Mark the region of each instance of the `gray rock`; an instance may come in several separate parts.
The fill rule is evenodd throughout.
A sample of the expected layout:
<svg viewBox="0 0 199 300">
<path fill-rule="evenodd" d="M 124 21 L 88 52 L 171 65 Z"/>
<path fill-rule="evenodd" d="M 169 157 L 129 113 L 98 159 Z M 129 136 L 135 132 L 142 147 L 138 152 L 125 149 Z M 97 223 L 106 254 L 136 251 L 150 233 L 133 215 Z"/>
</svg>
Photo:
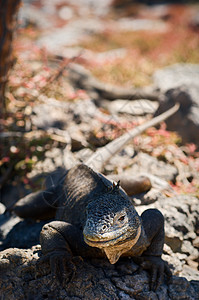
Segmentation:
<svg viewBox="0 0 199 300">
<path fill-rule="evenodd" d="M 104 28 L 104 24 L 102 22 L 99 18 L 94 18 L 88 17 L 86 18 L 79 18 L 60 28 L 57 28 L 46 33 L 40 38 L 39 38 L 37 42 L 38 46 L 42 47 L 44 46 L 48 48 L 48 51 L 52 52 L 55 54 L 61 54 L 61 50 L 66 46 L 69 46 L 74 45 L 86 38 L 87 38 L 92 34 L 101 32 Z"/>
<path fill-rule="evenodd" d="M 199 273 L 197 269 L 194 270 L 194 269 L 187 265 L 184 265 L 182 270 L 179 274 L 179 275 L 184 277 L 188 280 L 194 280 L 198 282 L 198 288 L 199 286 Z"/>
<path fill-rule="evenodd" d="M 30 193 L 30 188 L 29 188 L 22 182 L 17 182 L 17 186 L 15 183 L 11 183 L 7 182 L 1 189 L 0 196 L 0 200 L 5 207 L 11 206 L 17 201 L 21 198 Z"/>
<path fill-rule="evenodd" d="M 167 27 L 165 23 L 165 22 L 159 20 L 141 19 L 124 18 L 120 18 L 122 19 L 117 20 L 117 25 L 120 31 L 135 31 L 146 30 L 150 30 L 165 31 Z"/>
<path fill-rule="evenodd" d="M 155 114 L 156 116 L 166 110 L 173 105 L 178 102 L 180 103 L 180 107 L 179 111 L 172 116 L 166 120 L 167 128 L 169 130 L 177 131 L 182 138 L 183 142 L 191 142 L 199 145 L 199 138 L 198 140 L 199 132 L 199 100 L 198 96 L 199 90 L 199 65 L 183 64 L 179 64 L 164 69 L 156 72 L 154 76 L 154 83 L 164 94 L 160 101 L 160 105 Z"/>
<path fill-rule="evenodd" d="M 165 217 L 166 234 L 168 231 L 168 236 L 174 236 L 174 233 L 177 238 L 185 238 L 190 239 L 189 233 L 197 231 L 198 225 L 199 206 L 198 203 L 199 200 L 195 197 L 186 195 L 179 195 L 169 198 L 160 198 L 159 201 L 147 206 L 140 206 L 136 208 L 141 214 L 145 209 L 154 207 L 160 210 Z M 192 238 L 196 237 L 194 234 Z"/>
<path fill-rule="evenodd" d="M 67 124 L 66 117 L 66 112 L 64 111 L 64 107 L 52 107 L 51 105 L 47 104 L 40 104 L 35 106 L 33 110 L 33 114 L 31 117 L 32 124 L 38 128 L 38 129 L 42 129 L 45 130 L 53 127 L 54 128 L 62 129 L 66 128 Z"/>
<path fill-rule="evenodd" d="M 124 169 L 126 174 L 132 175 L 139 174 L 143 174 L 147 176 L 147 174 L 154 175 L 154 179 L 152 175 L 150 180 L 154 182 L 154 187 L 159 187 L 161 182 L 156 182 L 156 176 L 161 179 L 165 181 L 174 181 L 178 173 L 178 169 L 174 166 L 159 160 L 158 159 L 147 154 L 142 152 L 136 154 L 132 146 L 128 145 L 120 153 L 114 155 L 107 164 L 105 168 L 108 172 L 113 172 L 117 169 L 118 174 L 123 172 Z"/>
<path fill-rule="evenodd" d="M 181 247 L 181 251 L 186 254 L 190 256 L 188 257 L 191 258 L 194 260 L 198 258 L 198 250 L 194 248 L 194 247 L 190 241 L 186 240 L 184 241 L 183 242 Z"/>
<path fill-rule="evenodd" d="M 193 277 L 191 277 L 191 271 L 187 272 L 183 271 L 185 264 L 187 267 L 186 263 L 190 264 L 190 260 L 194 262 L 196 267 L 199 260 L 199 255 L 198 250 L 196 246 L 194 246 L 194 242 L 198 233 L 198 221 L 199 211 L 198 198 L 186 195 L 180 195 L 170 198 L 161 198 L 156 202 L 152 204 L 139 206 L 136 208 L 140 215 L 146 208 L 156 208 L 160 210 L 163 214 L 165 218 L 165 242 L 169 247 L 172 251 L 167 251 L 166 255 L 168 255 L 171 264 L 175 264 L 175 270 L 176 274 L 181 274 L 182 271 L 183 276 L 187 276 L 188 279 L 195 279 L 195 271 L 192 267 L 192 273 Z"/>
<path fill-rule="evenodd" d="M 170 247 L 166 244 L 164 246 L 164 251 L 162 257 L 165 261 L 167 261 L 174 275 L 178 275 L 182 272 L 184 267 L 186 263 L 186 258 L 188 257 L 184 254 L 178 253 L 174 253 Z"/>
<path fill-rule="evenodd" d="M 117 113 L 125 113 L 127 114 L 138 115 L 153 114 L 156 110 L 158 107 L 158 102 L 156 101 L 152 101 L 145 99 L 139 99 L 141 100 L 136 100 L 132 101 L 128 100 L 115 100 L 109 103 L 108 104 L 108 108 L 109 110 L 112 114 Z"/>
<path fill-rule="evenodd" d="M 132 267 L 131 261 L 127 259 L 122 259 L 115 265 L 111 265 L 104 260 L 83 260 L 78 257 L 74 257 L 73 261 L 77 269 L 72 280 L 62 285 L 51 277 L 50 273 L 49 262 L 39 260 L 41 256 L 40 246 L 35 246 L 30 250 L 13 248 L 0 252 L 0 289 L 5 299 L 13 300 L 24 299 L 73 299 L 139 299 L 143 300 L 154 299 L 168 300 L 185 299 L 198 299 L 199 286 L 197 281 L 190 282 L 184 278 L 173 276 L 169 283 L 165 283 L 155 292 L 149 290 L 149 277 L 147 272 L 142 270 L 135 271 L 133 266 L 134 273 L 129 274 L 129 268 L 120 268 L 119 266 L 123 264 Z M 112 273 L 108 272 L 112 269 Z"/>
<path fill-rule="evenodd" d="M 176 167 L 167 163 L 160 161 L 156 158 L 140 151 L 136 156 L 131 144 L 124 149 L 124 150 L 119 153 L 114 155 L 106 165 L 105 168 L 105 172 L 109 174 L 109 178 L 113 177 L 111 173 L 116 172 L 116 170 L 118 174 L 124 174 L 125 177 L 129 178 L 136 175 L 141 175 L 145 176 L 149 178 L 152 184 L 152 188 L 148 192 L 138 196 L 131 198 L 136 206 L 142 204 L 149 204 L 154 202 L 161 198 L 165 198 L 161 191 L 170 190 L 171 188 L 167 181 L 175 181 L 176 176 L 178 175 L 178 171 Z"/>
<path fill-rule="evenodd" d="M 182 277 L 173 277 L 172 282 L 173 283 L 169 285 L 169 295 L 171 299 L 179 300 L 184 299 L 190 300 L 194 300 L 198 299 L 198 297 L 194 288 L 195 287 L 192 287 L 186 279 Z M 186 293 L 186 297 L 185 295 Z"/>
<path fill-rule="evenodd" d="M 5 210 L 5 206 L 1 203 L 0 204 L 0 214 L 3 214 Z"/>
<path fill-rule="evenodd" d="M 52 149 L 45 152 L 45 156 L 44 160 L 41 160 L 37 162 L 32 170 L 28 173 L 28 177 L 32 180 L 35 181 L 40 178 L 41 179 L 48 177 L 52 180 L 52 177 L 54 182 L 57 182 L 61 175 L 68 169 L 75 165 L 76 161 L 71 151 L 70 150 L 69 152 L 67 147 L 63 150 L 59 148 L 52 148 Z M 57 179 L 54 178 L 57 177 Z"/>
<path fill-rule="evenodd" d="M 54 23 L 52 19 L 52 18 L 49 20 L 46 14 L 40 9 L 30 4 L 27 4 L 23 3 L 23 4 L 20 8 L 19 13 L 20 25 L 21 27 L 25 27 L 29 24 L 33 24 L 34 25 L 42 30 L 43 29 L 52 28 L 53 25 L 52 22 Z"/>
<path fill-rule="evenodd" d="M 176 167 L 173 166 L 169 164 L 162 161 L 159 161 L 158 159 L 147 154 L 142 152 L 139 152 L 133 159 L 133 164 L 130 169 L 130 173 L 131 172 L 135 174 L 142 173 L 148 173 L 156 176 L 167 181 L 173 181 L 177 175 L 178 171 L 177 171 Z"/>
<path fill-rule="evenodd" d="M 39 243 L 39 235 L 41 230 L 43 226 L 47 221 L 38 221 L 36 222 L 28 219 L 24 220 L 14 215 L 10 215 L 7 211 L 5 214 L 1 214 L 0 217 L 0 251 L 4 250 L 4 249 L 12 247 L 23 248 L 29 248 Z"/>
<path fill-rule="evenodd" d="M 156 87 L 160 89 L 162 91 L 160 92 L 165 92 L 171 89 L 186 85 L 187 87 L 195 85 L 198 86 L 199 82 L 199 65 L 195 64 L 174 64 L 174 65 L 158 70 L 154 73 L 153 77 L 153 81 Z"/>
</svg>

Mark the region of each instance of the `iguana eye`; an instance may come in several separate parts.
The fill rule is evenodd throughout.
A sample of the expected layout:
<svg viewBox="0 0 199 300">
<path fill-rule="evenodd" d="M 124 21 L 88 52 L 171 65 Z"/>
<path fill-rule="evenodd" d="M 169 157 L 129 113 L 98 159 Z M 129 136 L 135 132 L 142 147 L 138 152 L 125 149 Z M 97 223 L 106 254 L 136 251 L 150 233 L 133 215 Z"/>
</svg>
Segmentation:
<svg viewBox="0 0 199 300">
<path fill-rule="evenodd" d="M 107 226 L 105 225 L 103 225 L 102 228 L 103 231 L 106 230 Z"/>
<path fill-rule="evenodd" d="M 118 220 L 119 221 L 121 222 L 124 221 L 125 217 L 125 215 L 123 215 L 119 217 Z"/>
</svg>

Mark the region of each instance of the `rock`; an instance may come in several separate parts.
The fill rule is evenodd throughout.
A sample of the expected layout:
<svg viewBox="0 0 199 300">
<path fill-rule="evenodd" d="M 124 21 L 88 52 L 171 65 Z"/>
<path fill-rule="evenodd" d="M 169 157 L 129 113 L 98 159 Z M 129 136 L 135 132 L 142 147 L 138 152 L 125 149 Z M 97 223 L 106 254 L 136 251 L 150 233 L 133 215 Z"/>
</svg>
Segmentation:
<svg viewBox="0 0 199 300">
<path fill-rule="evenodd" d="M 162 197 L 165 198 L 164 194 L 161 193 L 161 189 L 153 188 L 153 186 L 150 190 L 144 193 L 138 194 L 134 196 L 131 197 L 131 201 L 132 200 L 134 205 L 136 206 L 143 205 L 148 205 L 157 201 Z M 149 178 L 150 180 L 150 177 Z"/>
<path fill-rule="evenodd" d="M 122 18 L 117 21 L 117 25 L 120 31 L 132 31 L 149 30 L 154 30 L 163 32 L 167 30 L 167 26 L 165 22 L 158 20 L 142 19 Z"/>
<path fill-rule="evenodd" d="M 132 161 L 132 157 L 134 156 L 135 152 L 133 148 L 134 147 L 128 146 L 124 148 L 125 149 L 118 153 L 114 155 L 106 165 L 105 168 L 105 170 L 109 172 L 114 172 L 116 169 L 118 174 L 119 174 L 123 172 L 123 170 L 125 170 L 127 166 L 130 166 Z"/>
<path fill-rule="evenodd" d="M 171 282 L 165 283 L 155 292 L 149 290 L 149 277 L 147 271 L 139 270 L 137 266 L 129 259 L 120 259 L 117 264 L 112 265 L 103 259 L 93 260 L 83 260 L 78 257 L 74 257 L 73 261 L 77 269 L 73 277 L 69 282 L 62 285 L 57 281 L 51 277 L 50 273 L 49 262 L 39 260 L 41 256 L 40 246 L 35 246 L 30 249 L 21 249 L 13 248 L 0 252 L 0 289 L 5 299 L 13 300 L 26 299 L 61 299 L 65 300 L 70 299 L 141 299 L 158 299 L 165 300 L 169 299 L 173 300 L 180 299 L 199 299 L 198 281 L 189 281 L 182 277 L 173 276 Z"/>
<path fill-rule="evenodd" d="M 196 292 L 196 299 L 198 299 L 199 297 L 198 298 L 199 292 L 199 281 L 197 280 L 191 280 L 191 283 L 194 288 Z"/>
<path fill-rule="evenodd" d="M 0 250 L 6 249 L 5 242 L 6 237 L 8 234 L 12 229 L 20 220 L 20 218 L 15 216 L 11 216 L 11 217 L 6 214 L 1 214 L 0 217 Z"/>
<path fill-rule="evenodd" d="M 4 249 L 12 247 L 23 248 L 29 248 L 39 243 L 39 235 L 42 228 L 45 223 L 50 221 L 38 221 L 36 222 L 28 219 L 24 220 L 19 217 L 14 215 L 10 215 L 8 211 L 4 214 L 0 214 L 0 251 L 4 250 Z"/>
<path fill-rule="evenodd" d="M 48 158 L 53 161 L 53 162 L 55 166 L 55 168 L 59 168 L 59 167 L 63 166 L 63 154 L 61 149 L 59 148 L 52 148 L 52 149 L 45 152 L 45 156 L 47 160 Z"/>
<path fill-rule="evenodd" d="M 137 207 L 139 213 L 148 208 L 155 207 L 161 210 L 165 216 L 166 243 L 164 250 L 163 259 L 167 260 L 175 275 L 183 276 L 186 278 L 173 277 L 173 281 L 169 283 L 165 283 L 155 292 L 149 291 L 149 276 L 147 272 L 139 270 L 138 266 L 130 259 L 121 258 L 116 265 L 111 265 L 107 260 L 95 259 L 82 261 L 80 258 L 74 257 L 74 262 L 77 267 L 77 272 L 72 281 L 62 287 L 59 283 L 53 280 L 50 275 L 50 271 L 48 263 L 44 263 L 38 264 L 38 260 L 41 255 L 40 246 L 35 246 L 31 249 L 17 249 L 16 247 L 20 247 L 27 248 L 37 244 L 39 240 L 39 233 L 45 222 L 33 222 L 15 217 L 13 225 L 4 236 L 1 248 L 10 247 L 14 247 L 0 252 L 0 289 L 5 297 L 5 299 L 41 299 L 48 297 L 51 299 L 161 299 L 199 299 L 195 295 L 199 295 L 198 272 L 189 259 L 197 260 L 198 251 L 191 239 L 197 242 L 196 235 L 188 234 L 196 231 L 198 225 L 197 220 L 199 212 L 198 199 L 190 196 L 180 196 L 171 198 L 160 198 L 157 202 L 152 205 L 144 205 Z M 8 218 L 6 220 L 6 215 L 1 215 L 4 220 L 5 228 L 9 227 L 7 221 L 13 222 L 13 220 Z M 12 284 L 9 282 L 12 277 Z"/>
<path fill-rule="evenodd" d="M 1 202 L 0 204 L 0 215 L 4 213 L 5 209 L 5 207 Z"/>
<path fill-rule="evenodd" d="M 154 76 L 154 82 L 157 87 L 160 88 L 161 92 L 164 92 L 164 96 L 160 100 L 160 105 L 155 114 L 156 116 L 166 110 L 177 102 L 181 103 L 179 111 L 172 116 L 166 120 L 167 128 L 169 130 L 177 131 L 182 138 L 183 142 L 194 143 L 199 145 L 199 121 L 198 117 L 199 113 L 199 101 L 198 97 L 199 89 L 199 65 L 184 64 L 179 64 L 164 69 L 156 72 Z"/>
<path fill-rule="evenodd" d="M 43 161 L 41 160 L 37 162 L 31 172 L 30 171 L 27 175 L 32 181 L 36 181 L 40 178 L 41 179 L 48 177 L 51 178 L 57 182 L 57 179 L 68 169 L 75 165 L 77 162 L 72 152 L 68 150 L 67 146 L 64 150 L 63 150 L 59 148 L 52 148 L 52 149 L 45 152 L 45 157 Z M 57 173 L 58 177 L 56 180 L 55 180 L 55 176 Z M 53 173 L 54 175 L 51 174 Z"/>
<path fill-rule="evenodd" d="M 105 166 L 105 172 L 110 178 L 115 176 L 111 173 L 123 174 L 125 177 L 130 178 L 136 175 L 137 176 L 141 175 L 149 178 L 153 187 L 146 193 L 141 194 L 137 195 L 132 198 L 134 205 L 149 204 L 154 202 L 161 198 L 165 198 L 161 191 L 170 191 L 171 187 L 167 181 L 174 181 L 178 173 L 177 169 L 173 166 L 162 161 L 160 161 L 156 158 L 140 151 L 136 156 L 131 144 L 124 149 L 124 150 L 119 153 L 115 154 Z"/>
<path fill-rule="evenodd" d="M 55 22 L 51 19 L 53 18 L 49 19 L 48 18 L 44 12 L 40 9 L 30 4 L 24 3 L 23 4 L 20 8 L 19 12 L 20 26 L 22 27 L 26 27 L 30 24 L 32 24 L 39 28 L 41 29 L 39 30 L 50 28 L 53 26 L 52 21 L 53 23 Z"/>
<path fill-rule="evenodd" d="M 31 117 L 32 124 L 35 126 L 39 129 L 43 129 L 44 130 L 51 128 L 65 129 L 67 125 L 66 116 L 66 112 L 64 111 L 64 107 L 55 107 L 55 105 L 52 109 L 52 106 L 48 104 L 39 104 L 34 107 L 33 111 L 33 115 Z"/>
<path fill-rule="evenodd" d="M 171 89 L 186 85 L 187 87 L 194 86 L 198 86 L 199 80 L 199 65 L 195 64 L 186 64 L 180 63 L 182 64 L 175 64 L 171 66 L 158 70 L 154 73 L 153 78 L 154 85 L 162 91 L 160 92 L 165 92 Z"/>
<path fill-rule="evenodd" d="M 150 208 L 156 208 L 160 210 L 163 214 L 165 218 L 165 242 L 167 246 L 169 246 L 170 251 L 167 250 L 166 255 L 168 255 L 170 262 L 177 266 L 176 271 L 177 274 L 182 274 L 186 277 L 186 272 L 182 271 L 184 270 L 185 262 L 196 267 L 198 265 L 194 263 L 199 261 L 199 255 L 197 247 L 195 247 L 194 243 L 195 239 L 197 241 L 196 233 L 198 232 L 198 219 L 199 211 L 198 198 L 186 195 L 180 195 L 170 198 L 160 198 L 159 201 L 149 205 L 143 205 L 135 207 L 140 215 L 145 209 Z M 189 273 L 187 278 L 190 279 L 195 279 L 195 271 L 192 267 L 193 278 L 191 276 L 191 270 Z M 178 263 L 178 258 L 179 260 L 182 263 Z M 193 261 L 193 264 L 189 261 Z"/>
<path fill-rule="evenodd" d="M 194 247 L 199 248 L 199 236 L 195 238 L 193 242 Z"/>
<path fill-rule="evenodd" d="M 61 51 L 64 47 L 74 45 L 80 42 L 84 39 L 89 37 L 91 34 L 98 33 L 104 30 L 104 25 L 100 19 L 98 18 L 94 18 L 88 17 L 86 18 L 79 18 L 76 20 L 74 20 L 60 28 L 56 28 L 44 34 L 43 35 L 42 37 L 38 39 L 37 43 L 39 47 L 43 47 L 44 46 L 48 48 L 48 51 L 58 54 L 61 54 Z"/>
<path fill-rule="evenodd" d="M 179 277 L 180 272 L 182 272 L 184 265 L 185 265 L 187 256 L 184 254 L 178 253 L 174 253 L 170 247 L 166 244 L 164 244 L 164 249 L 162 257 L 165 261 L 167 261 L 169 265 L 171 270 L 172 270 L 173 275 L 178 275 Z"/>
<path fill-rule="evenodd" d="M 42 228 L 46 222 L 44 221 L 39 221 L 37 222 L 29 220 L 23 220 L 18 217 L 13 217 L 15 218 L 11 218 L 9 232 L 7 232 L 6 236 L 2 241 L 2 245 L 0 246 L 0 250 L 13 247 L 22 248 L 29 248 L 39 243 L 39 238 L 40 232 Z M 6 231 L 2 228 L 4 234 L 5 236 Z"/>
<path fill-rule="evenodd" d="M 156 176 L 167 181 L 173 181 L 177 175 L 178 171 L 177 171 L 176 167 L 162 161 L 159 161 L 158 159 L 147 154 L 142 152 L 139 152 L 133 159 L 133 163 L 130 169 L 129 170 L 130 172 L 135 174 L 142 173 L 148 173 Z"/>
<path fill-rule="evenodd" d="M 59 10 L 59 11 L 58 13 L 60 18 L 64 20 L 68 20 L 72 19 L 73 16 L 74 18 L 74 11 L 72 10 L 73 9 L 67 6 L 62 6 Z"/>
<path fill-rule="evenodd" d="M 192 12 L 189 22 L 189 24 L 192 29 L 197 31 L 199 28 L 199 7 L 197 6 L 196 6 L 192 8 Z"/>
<path fill-rule="evenodd" d="M 108 108 L 109 110 L 112 114 L 117 113 L 125 113 L 127 114 L 138 115 L 153 114 L 156 110 L 158 107 L 158 102 L 154 101 L 150 101 L 146 99 L 142 99 L 138 100 L 131 101 L 125 100 L 115 100 L 109 103 L 108 104 Z"/>
<path fill-rule="evenodd" d="M 191 300 L 198 299 L 198 298 L 195 293 L 197 293 L 196 292 L 192 286 L 190 286 L 188 281 L 184 278 L 179 277 L 175 277 L 173 278 L 173 282 L 170 286 L 169 284 L 169 297 L 170 295 L 171 299 L 180 300 L 184 298 L 184 299 Z M 185 294 L 185 293 L 187 293 L 186 297 Z"/>
<path fill-rule="evenodd" d="M 196 232 L 198 219 L 199 211 L 198 199 L 196 197 L 185 195 L 179 195 L 169 198 L 160 198 L 159 201 L 147 206 L 141 206 L 137 207 L 138 212 L 141 213 L 148 208 L 157 208 L 162 212 L 165 217 L 166 235 L 168 231 L 168 237 L 175 234 L 176 237 L 186 239 L 190 239 L 190 232 Z M 196 237 L 194 234 L 192 238 Z"/>
<path fill-rule="evenodd" d="M 72 152 L 81 150 L 82 149 L 86 147 L 88 147 L 88 145 L 87 141 L 86 141 L 84 136 L 80 130 L 78 130 L 74 131 L 74 128 L 69 128 L 68 131 L 71 137 L 71 150 Z M 70 130 L 71 129 L 73 130 Z"/>
<path fill-rule="evenodd" d="M 57 166 L 56 163 L 58 161 L 62 162 L 61 161 L 62 157 L 63 159 L 63 154 L 59 157 L 57 157 L 56 162 L 52 159 L 50 157 L 46 157 L 43 161 L 40 161 L 35 164 L 35 168 L 30 172 L 28 174 L 28 179 L 29 177 L 32 181 L 33 178 L 44 177 L 44 178 L 50 173 L 56 171 L 57 167 L 61 167 L 64 165 L 62 164 L 61 164 Z"/>
<path fill-rule="evenodd" d="M 190 241 L 186 240 L 184 241 L 183 242 L 181 247 L 181 251 L 186 254 L 189 255 L 189 259 L 192 259 L 193 260 L 197 259 L 199 255 L 198 254 L 198 250 L 194 248 L 194 247 L 191 243 Z"/>
<path fill-rule="evenodd" d="M 142 152 L 136 154 L 131 144 L 119 153 L 114 155 L 107 164 L 104 168 L 109 172 L 114 172 L 116 169 L 118 174 L 122 173 L 124 169 L 126 175 L 142 174 L 148 176 L 149 173 L 151 176 L 150 180 L 154 182 L 154 187 L 159 187 L 162 181 L 156 183 L 156 176 L 164 181 L 174 181 L 178 173 L 177 168 L 167 163 L 160 161 L 156 158 Z M 165 184 L 162 182 L 163 186 Z M 166 184 L 164 187 L 166 188 Z"/>
<path fill-rule="evenodd" d="M 11 206 L 12 205 L 21 198 L 30 193 L 30 188 L 29 188 L 22 182 L 17 182 L 17 186 L 15 183 L 11 183 L 8 181 L 1 189 L 1 199 L 0 199 L 3 205 L 5 205 L 5 207 Z"/>
</svg>

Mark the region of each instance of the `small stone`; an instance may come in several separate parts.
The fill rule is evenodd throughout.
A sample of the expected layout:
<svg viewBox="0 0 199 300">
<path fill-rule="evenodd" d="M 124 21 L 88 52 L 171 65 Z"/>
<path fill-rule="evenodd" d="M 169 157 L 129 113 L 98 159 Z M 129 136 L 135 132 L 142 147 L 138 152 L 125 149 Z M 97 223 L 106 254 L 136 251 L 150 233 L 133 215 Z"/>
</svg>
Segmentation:
<svg viewBox="0 0 199 300">
<path fill-rule="evenodd" d="M 1 202 L 0 205 L 0 214 L 3 214 L 6 208 Z"/>
<path fill-rule="evenodd" d="M 194 248 L 190 241 L 185 241 L 187 240 L 183 241 L 181 249 L 181 252 L 186 254 L 193 259 L 197 259 L 199 255 L 198 252 L 198 250 Z"/>
<path fill-rule="evenodd" d="M 196 270 L 189 266 L 188 265 L 184 265 L 182 270 L 179 275 L 184 277 L 188 280 L 195 280 L 199 281 L 199 274 L 198 270 Z"/>
<path fill-rule="evenodd" d="M 70 20 L 73 16 L 74 15 L 73 11 L 70 7 L 66 6 L 63 6 L 59 11 L 59 17 L 64 20 Z"/>
<path fill-rule="evenodd" d="M 193 245 L 194 247 L 199 248 L 199 236 L 197 236 L 193 241 Z"/>
</svg>

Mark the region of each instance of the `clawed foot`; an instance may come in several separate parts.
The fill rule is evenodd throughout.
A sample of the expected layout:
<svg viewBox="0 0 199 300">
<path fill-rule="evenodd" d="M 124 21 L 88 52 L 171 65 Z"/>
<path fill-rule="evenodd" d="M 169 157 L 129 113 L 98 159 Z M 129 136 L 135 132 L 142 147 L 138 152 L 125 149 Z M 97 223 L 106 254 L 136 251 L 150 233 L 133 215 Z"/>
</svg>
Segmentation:
<svg viewBox="0 0 199 300">
<path fill-rule="evenodd" d="M 71 255 L 65 251 L 58 250 L 49 253 L 42 257 L 40 259 L 38 263 L 40 263 L 48 260 L 50 263 L 51 275 L 53 279 L 53 280 L 57 280 L 61 285 L 64 285 L 70 282 L 74 277 L 76 270 L 76 268 L 74 264 L 71 259 Z"/>
<path fill-rule="evenodd" d="M 164 275 L 165 273 L 167 277 L 169 280 L 172 276 L 172 274 L 169 267 L 167 263 L 158 256 L 145 256 L 137 258 L 139 259 L 138 262 L 142 268 L 150 271 L 151 280 L 150 281 L 150 289 L 153 291 L 157 290 L 159 286 L 163 283 L 164 279 Z"/>
</svg>

